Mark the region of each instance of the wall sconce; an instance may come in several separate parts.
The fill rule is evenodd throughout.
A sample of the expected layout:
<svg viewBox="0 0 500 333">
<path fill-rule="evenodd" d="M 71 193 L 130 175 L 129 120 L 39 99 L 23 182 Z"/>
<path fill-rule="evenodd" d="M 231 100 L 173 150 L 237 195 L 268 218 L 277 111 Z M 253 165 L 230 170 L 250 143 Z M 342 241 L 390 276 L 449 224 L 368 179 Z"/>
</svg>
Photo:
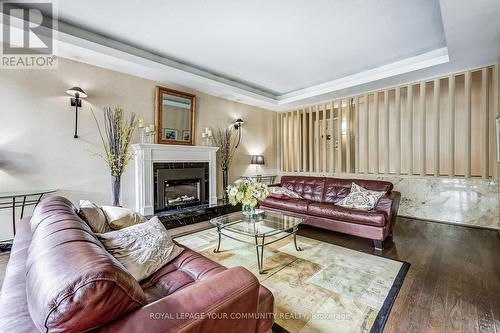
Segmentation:
<svg viewBox="0 0 500 333">
<path fill-rule="evenodd" d="M 88 96 L 84 90 L 82 88 L 78 87 L 72 87 L 66 91 L 67 94 L 71 96 L 71 106 L 75 106 L 75 129 L 74 138 L 78 138 L 78 108 L 82 106 L 82 99 L 87 97 Z"/>
<path fill-rule="evenodd" d="M 235 148 L 239 148 L 238 147 L 240 143 L 241 137 L 241 128 L 244 123 L 245 122 L 241 119 L 239 118 L 235 121 L 234 126 L 234 127 L 238 132 L 238 141 L 235 147 Z"/>
</svg>

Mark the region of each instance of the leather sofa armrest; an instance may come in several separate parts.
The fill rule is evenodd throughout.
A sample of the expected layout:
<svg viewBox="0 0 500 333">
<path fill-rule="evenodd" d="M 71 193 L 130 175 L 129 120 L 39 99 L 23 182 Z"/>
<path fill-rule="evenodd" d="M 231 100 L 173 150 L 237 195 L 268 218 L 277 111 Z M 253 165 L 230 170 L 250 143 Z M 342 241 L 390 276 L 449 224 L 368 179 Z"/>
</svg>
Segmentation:
<svg viewBox="0 0 500 333">
<path fill-rule="evenodd" d="M 260 284 L 253 274 L 241 267 L 234 267 L 176 292 L 157 301 L 149 304 L 99 329 L 102 332 L 223 332 L 256 332 L 258 300 Z"/>
<path fill-rule="evenodd" d="M 375 211 L 384 213 L 389 223 L 389 233 L 391 232 L 394 225 L 396 219 L 400 201 L 401 196 L 400 192 L 394 191 L 390 191 L 392 192 L 388 193 L 381 198 L 379 200 L 375 208 Z"/>
</svg>

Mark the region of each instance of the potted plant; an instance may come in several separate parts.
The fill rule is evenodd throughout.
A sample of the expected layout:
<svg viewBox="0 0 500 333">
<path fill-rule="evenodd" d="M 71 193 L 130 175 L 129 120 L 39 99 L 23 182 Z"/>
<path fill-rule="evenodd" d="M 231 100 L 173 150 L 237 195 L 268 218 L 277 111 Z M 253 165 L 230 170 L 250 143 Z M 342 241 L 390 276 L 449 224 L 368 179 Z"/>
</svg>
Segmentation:
<svg viewBox="0 0 500 333">
<path fill-rule="evenodd" d="M 122 108 L 118 107 L 113 108 L 107 107 L 103 109 L 104 115 L 104 131 L 102 131 L 98 121 L 92 109 L 91 111 L 96 122 L 104 152 L 103 154 L 97 153 L 110 167 L 112 188 L 111 194 L 113 206 L 120 206 L 121 182 L 121 177 L 133 155 L 129 150 L 133 134 L 139 123 L 134 112 L 132 113 L 128 121 L 124 121 L 124 113 Z"/>
</svg>

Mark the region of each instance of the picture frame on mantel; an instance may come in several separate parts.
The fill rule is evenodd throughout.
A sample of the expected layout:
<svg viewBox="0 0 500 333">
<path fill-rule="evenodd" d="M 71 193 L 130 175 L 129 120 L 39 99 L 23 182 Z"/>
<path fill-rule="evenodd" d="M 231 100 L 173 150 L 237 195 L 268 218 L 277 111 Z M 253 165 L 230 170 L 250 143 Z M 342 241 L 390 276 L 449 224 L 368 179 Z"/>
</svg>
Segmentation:
<svg viewBox="0 0 500 333">
<path fill-rule="evenodd" d="M 194 133 L 195 114 L 196 106 L 196 96 L 192 94 L 171 89 L 165 87 L 157 86 L 156 91 L 155 116 L 155 124 L 156 128 L 155 143 L 160 144 L 183 145 L 194 145 L 194 135 L 184 135 L 184 133 Z M 172 134 L 177 132 L 177 136 Z"/>
</svg>

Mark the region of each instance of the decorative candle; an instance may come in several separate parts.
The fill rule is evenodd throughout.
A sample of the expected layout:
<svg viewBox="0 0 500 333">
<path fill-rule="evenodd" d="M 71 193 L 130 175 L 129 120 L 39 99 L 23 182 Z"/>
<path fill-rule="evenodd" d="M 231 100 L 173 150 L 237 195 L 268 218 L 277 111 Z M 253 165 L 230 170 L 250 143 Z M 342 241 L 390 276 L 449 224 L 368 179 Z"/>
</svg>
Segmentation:
<svg viewBox="0 0 500 333">
<path fill-rule="evenodd" d="M 209 129 L 207 132 L 207 136 L 210 137 L 212 136 L 212 130 Z"/>
</svg>

